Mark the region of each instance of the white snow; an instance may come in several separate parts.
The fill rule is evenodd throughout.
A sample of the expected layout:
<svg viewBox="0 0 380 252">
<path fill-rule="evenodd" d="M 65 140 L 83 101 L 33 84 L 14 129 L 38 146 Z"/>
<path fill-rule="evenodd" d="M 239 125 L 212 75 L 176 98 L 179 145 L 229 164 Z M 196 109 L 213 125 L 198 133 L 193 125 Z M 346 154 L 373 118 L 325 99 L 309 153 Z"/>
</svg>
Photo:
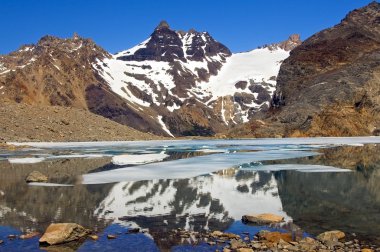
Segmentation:
<svg viewBox="0 0 380 252">
<path fill-rule="evenodd" d="M 165 158 L 169 156 L 163 152 L 160 153 L 152 154 L 147 154 L 135 155 L 131 154 L 119 155 L 113 157 L 112 159 L 112 163 L 118 165 L 144 164 L 149 163 L 161 161 Z"/>
<path fill-rule="evenodd" d="M 166 133 L 167 131 L 167 134 L 174 138 L 174 136 L 170 131 L 162 120 L 162 116 L 160 115 L 156 118 L 158 118 L 158 121 L 162 127 L 162 128 Z"/>
<path fill-rule="evenodd" d="M 9 158 L 8 161 L 9 163 L 16 164 L 30 164 L 37 163 L 41 162 L 45 160 L 45 158 L 39 158 L 33 157 L 31 158 Z"/>
<path fill-rule="evenodd" d="M 209 82 L 201 83 L 202 86 L 213 95 L 214 99 L 218 97 L 230 95 L 234 94 L 236 92 L 240 92 L 243 90 L 235 88 L 235 84 L 239 81 L 247 81 L 252 80 L 256 82 L 260 82 L 264 81 L 271 84 L 275 85 L 275 81 L 269 79 L 271 76 L 277 76 L 282 61 L 289 56 L 289 52 L 281 49 L 271 51 L 267 48 L 262 49 L 257 49 L 247 52 L 234 54 L 228 58 L 226 62 L 222 67 L 217 76 L 211 76 Z M 270 89 L 273 93 L 274 88 Z"/>
<path fill-rule="evenodd" d="M 97 184 L 118 182 L 125 181 L 137 181 L 142 180 L 165 179 L 189 178 L 216 171 L 233 167 L 242 164 L 260 161 L 284 159 L 299 157 L 304 157 L 318 155 L 318 153 L 307 151 L 271 150 L 266 151 L 250 152 L 222 153 L 177 160 L 172 161 L 168 161 L 118 169 L 114 170 L 91 173 L 82 175 L 82 184 Z"/>
<path fill-rule="evenodd" d="M 117 57 L 129 55 L 132 55 L 138 50 L 145 47 L 148 42 L 150 41 L 151 37 L 150 37 L 141 43 L 127 50 L 120 52 L 114 55 Z"/>
</svg>

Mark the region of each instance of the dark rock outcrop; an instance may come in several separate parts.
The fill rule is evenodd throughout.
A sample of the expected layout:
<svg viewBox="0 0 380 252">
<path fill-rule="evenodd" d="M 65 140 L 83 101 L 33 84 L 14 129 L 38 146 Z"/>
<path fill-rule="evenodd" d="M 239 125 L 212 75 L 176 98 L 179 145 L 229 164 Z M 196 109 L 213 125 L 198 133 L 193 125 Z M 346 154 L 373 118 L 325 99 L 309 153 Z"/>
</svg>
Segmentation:
<svg viewBox="0 0 380 252">
<path fill-rule="evenodd" d="M 257 131 L 253 133 L 264 137 L 267 132 L 276 132 L 280 135 L 291 136 L 306 135 L 310 136 L 331 135 L 341 136 L 362 135 L 371 135 L 380 125 L 380 77 L 380 3 L 373 2 L 362 8 L 350 12 L 338 25 L 315 34 L 291 51 L 290 56 L 282 64 L 277 80 L 277 87 L 271 103 L 272 110 L 267 116 L 272 127 Z"/>
</svg>

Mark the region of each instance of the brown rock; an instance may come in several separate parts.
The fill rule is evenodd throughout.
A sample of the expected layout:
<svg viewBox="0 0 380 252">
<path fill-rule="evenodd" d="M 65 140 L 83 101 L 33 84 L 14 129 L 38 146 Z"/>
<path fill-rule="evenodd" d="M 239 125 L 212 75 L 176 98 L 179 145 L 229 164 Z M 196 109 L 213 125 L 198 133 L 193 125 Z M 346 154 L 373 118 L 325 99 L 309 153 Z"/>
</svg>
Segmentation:
<svg viewBox="0 0 380 252">
<path fill-rule="evenodd" d="M 344 238 L 345 237 L 345 233 L 341 231 L 337 230 L 332 230 L 334 231 L 329 231 L 319 234 L 316 238 L 321 241 L 337 241 Z"/>
<path fill-rule="evenodd" d="M 25 234 L 24 234 L 20 236 L 20 239 L 29 239 L 40 235 L 40 233 L 38 232 L 33 232 Z"/>
<path fill-rule="evenodd" d="M 241 219 L 245 222 L 250 222 L 260 224 L 265 224 L 278 223 L 283 221 L 284 219 L 284 217 L 272 214 L 266 213 L 262 214 L 252 214 L 244 215 Z"/>
<path fill-rule="evenodd" d="M 43 244 L 47 244 L 52 245 L 65 243 L 82 239 L 83 238 L 88 234 L 89 230 L 88 230 L 81 226 L 75 223 L 54 223 L 49 225 L 44 234 L 40 239 L 39 242 Z"/>
<path fill-rule="evenodd" d="M 271 232 L 263 232 L 259 234 L 260 239 L 263 239 L 269 242 L 276 243 L 277 243 L 281 240 L 288 242 L 292 241 L 292 235 L 289 233 Z"/>
<path fill-rule="evenodd" d="M 241 248 L 237 249 L 237 252 L 253 252 L 253 249 L 249 248 Z"/>
<path fill-rule="evenodd" d="M 372 249 L 365 248 L 360 250 L 362 251 L 360 252 L 373 252 L 373 250 Z"/>
<path fill-rule="evenodd" d="M 40 172 L 38 171 L 34 171 L 32 172 L 26 177 L 26 181 L 27 183 L 32 182 L 46 182 L 48 179 L 49 178 Z"/>
<path fill-rule="evenodd" d="M 89 235 L 89 238 L 95 241 L 99 239 L 100 238 L 96 235 Z"/>
<path fill-rule="evenodd" d="M 211 236 L 216 237 L 222 236 L 223 234 L 223 232 L 219 231 L 213 231 L 211 234 Z"/>
</svg>

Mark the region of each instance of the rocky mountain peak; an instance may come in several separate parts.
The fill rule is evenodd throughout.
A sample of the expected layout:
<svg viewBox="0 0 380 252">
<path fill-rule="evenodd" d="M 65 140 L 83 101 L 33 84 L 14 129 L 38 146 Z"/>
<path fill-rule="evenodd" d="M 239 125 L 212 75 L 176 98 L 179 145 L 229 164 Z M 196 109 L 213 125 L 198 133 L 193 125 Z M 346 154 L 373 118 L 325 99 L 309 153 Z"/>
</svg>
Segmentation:
<svg viewBox="0 0 380 252">
<path fill-rule="evenodd" d="M 191 28 L 188 32 L 180 31 L 176 31 L 171 29 L 166 21 L 161 21 L 147 40 L 140 44 L 130 49 L 117 54 L 117 58 L 126 61 L 143 61 L 148 60 L 172 62 L 175 60 L 179 60 L 186 62 L 189 60 L 202 61 L 207 56 L 215 56 L 219 54 L 223 55 L 223 57 L 230 56 L 231 54 L 230 50 L 226 47 L 212 38 L 207 32 L 199 32 Z"/>
<path fill-rule="evenodd" d="M 170 29 L 170 27 L 168 23 L 166 22 L 168 21 L 162 20 L 159 24 L 155 29 L 155 30 L 166 29 Z"/>
<path fill-rule="evenodd" d="M 258 48 L 268 48 L 271 50 L 282 49 L 286 51 L 290 51 L 302 43 L 301 39 L 299 34 L 291 34 L 288 39 L 278 43 L 268 44 Z"/>
</svg>

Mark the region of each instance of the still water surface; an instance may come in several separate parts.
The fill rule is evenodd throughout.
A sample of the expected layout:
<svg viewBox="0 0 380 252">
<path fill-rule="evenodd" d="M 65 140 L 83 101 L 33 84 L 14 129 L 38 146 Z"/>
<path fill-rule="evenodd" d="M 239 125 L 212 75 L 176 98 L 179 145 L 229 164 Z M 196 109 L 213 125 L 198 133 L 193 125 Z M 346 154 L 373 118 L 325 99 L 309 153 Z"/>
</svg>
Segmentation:
<svg viewBox="0 0 380 252">
<path fill-rule="evenodd" d="M 6 242 L 0 246 L 0 251 L 39 251 L 38 237 L 28 240 L 8 240 L 6 236 L 35 230 L 42 233 L 51 222 L 75 222 L 98 232 L 101 240 L 85 242 L 76 248 L 80 251 L 158 251 L 162 250 L 185 251 L 189 250 L 215 251 L 215 247 L 202 244 L 195 247 L 169 238 L 164 233 L 177 228 L 199 231 L 206 230 L 218 230 L 239 233 L 248 231 L 251 235 L 262 229 L 286 230 L 286 226 L 264 227 L 244 225 L 240 220 L 243 215 L 249 213 L 272 213 L 284 216 L 286 221 L 301 230 L 306 235 L 314 236 L 326 230 L 340 229 L 345 232 L 379 244 L 380 218 L 380 137 L 363 138 L 264 139 L 260 140 L 206 140 L 133 142 L 79 143 L 54 143 L 27 144 L 33 146 L 16 151 L 0 150 L 0 239 Z M 35 169 L 49 176 L 48 183 L 25 184 L 25 177 Z M 149 230 L 149 234 L 124 235 L 125 231 L 134 226 Z M 116 240 L 106 240 L 106 234 L 120 234 Z"/>
</svg>

